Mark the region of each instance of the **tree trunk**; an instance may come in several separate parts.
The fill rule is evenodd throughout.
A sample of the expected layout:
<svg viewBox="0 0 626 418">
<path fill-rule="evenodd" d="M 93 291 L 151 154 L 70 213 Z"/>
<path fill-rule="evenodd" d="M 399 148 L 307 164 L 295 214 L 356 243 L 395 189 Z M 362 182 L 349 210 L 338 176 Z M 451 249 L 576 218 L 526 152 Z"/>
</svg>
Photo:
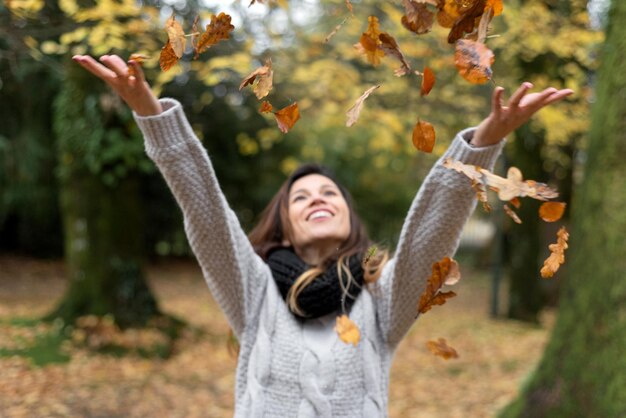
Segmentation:
<svg viewBox="0 0 626 418">
<path fill-rule="evenodd" d="M 55 130 L 58 136 L 60 169 L 61 205 L 65 236 L 65 254 L 68 270 L 69 286 L 65 296 L 58 307 L 50 316 L 61 317 L 70 322 L 82 315 L 112 315 L 116 323 L 122 327 L 144 325 L 152 317 L 158 314 L 157 304 L 142 275 L 143 226 L 138 174 L 125 165 L 123 155 L 118 159 L 111 157 L 114 147 L 122 148 L 138 138 L 130 138 L 126 128 L 132 121 L 123 123 L 116 113 L 118 109 L 110 105 L 111 95 L 95 90 L 93 77 L 80 68 L 70 68 L 61 93 L 55 104 Z M 103 104 L 109 102 L 109 110 L 103 110 Z"/>
<path fill-rule="evenodd" d="M 518 399 L 502 413 L 502 417 L 560 418 L 595 417 L 617 418 L 626 416 L 626 239 L 626 163 L 626 79 L 624 53 L 626 49 L 626 2 L 613 0 L 599 74 L 596 101 L 593 108 L 583 183 L 574 193 L 571 246 L 566 255 L 571 265 L 567 279 L 563 285 L 558 316 L 553 334 L 535 374 Z"/>
</svg>

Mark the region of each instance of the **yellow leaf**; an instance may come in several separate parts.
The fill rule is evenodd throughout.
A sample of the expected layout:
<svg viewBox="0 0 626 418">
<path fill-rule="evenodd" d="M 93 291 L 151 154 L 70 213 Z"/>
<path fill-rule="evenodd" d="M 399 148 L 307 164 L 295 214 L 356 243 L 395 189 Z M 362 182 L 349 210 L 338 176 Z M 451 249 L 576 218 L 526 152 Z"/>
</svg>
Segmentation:
<svg viewBox="0 0 626 418">
<path fill-rule="evenodd" d="M 352 344 L 356 346 L 360 340 L 360 332 L 358 326 L 354 322 L 350 320 L 346 314 L 337 317 L 335 329 L 339 337 L 344 343 L 348 344 Z"/>
</svg>

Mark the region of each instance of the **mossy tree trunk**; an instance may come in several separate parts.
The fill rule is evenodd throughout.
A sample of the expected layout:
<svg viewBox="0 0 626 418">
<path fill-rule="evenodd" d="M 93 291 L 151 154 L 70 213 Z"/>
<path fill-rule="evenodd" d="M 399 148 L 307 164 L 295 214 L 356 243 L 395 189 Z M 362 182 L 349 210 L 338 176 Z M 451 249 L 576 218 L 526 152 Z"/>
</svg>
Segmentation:
<svg viewBox="0 0 626 418">
<path fill-rule="evenodd" d="M 69 287 L 61 303 L 50 316 L 62 318 L 69 322 L 83 315 L 112 315 L 116 323 L 123 327 L 145 325 L 149 319 L 158 314 L 157 304 L 146 283 L 142 271 L 143 228 L 137 158 L 137 153 L 141 151 L 141 140 L 133 130 L 133 122 L 124 106 L 117 102 L 115 96 L 103 89 L 93 76 L 76 66 L 68 68 L 68 76 L 55 105 L 55 130 L 57 134 L 60 166 L 61 209 L 65 235 L 65 255 L 68 269 Z"/>
<path fill-rule="evenodd" d="M 563 285 L 557 321 L 552 336 L 537 370 L 517 400 L 502 412 L 501 417 L 563 418 L 592 417 L 615 418 L 626 416 L 626 177 L 626 76 L 625 69 L 626 33 L 626 1 L 612 1 L 607 32 L 598 78 L 596 101 L 593 106 L 583 183 L 574 193 L 570 248 L 566 254 L 571 265 L 567 279 Z"/>
</svg>

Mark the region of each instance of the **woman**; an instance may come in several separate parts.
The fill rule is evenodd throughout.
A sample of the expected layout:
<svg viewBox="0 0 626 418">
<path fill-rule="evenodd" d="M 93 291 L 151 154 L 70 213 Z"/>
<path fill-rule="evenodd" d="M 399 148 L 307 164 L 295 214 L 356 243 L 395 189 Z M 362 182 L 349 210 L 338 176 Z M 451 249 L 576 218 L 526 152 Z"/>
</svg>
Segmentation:
<svg viewBox="0 0 626 418">
<path fill-rule="evenodd" d="M 367 277 L 360 267 L 360 260 L 369 243 L 346 193 L 327 171 L 317 166 L 304 166 L 289 178 L 267 208 L 259 224 L 247 238 L 220 189 L 208 156 L 187 122 L 180 104 L 172 99 L 157 99 L 151 92 L 138 63 L 127 63 L 117 56 L 102 56 L 99 62 L 88 56 L 75 56 L 74 60 L 110 85 L 135 112 L 135 118 L 144 135 L 146 151 L 159 168 L 183 211 L 187 236 L 212 293 L 224 312 L 240 344 L 237 372 L 235 417 L 324 417 L 339 416 L 372 417 L 386 416 L 390 365 L 394 351 L 414 321 L 418 302 L 433 262 L 454 254 L 462 227 L 475 205 L 475 194 L 466 178 L 437 162 L 424 182 L 409 211 L 393 258 L 366 273 L 378 278 L 374 286 L 360 286 Z M 538 93 L 527 94 L 531 83 L 523 83 L 510 99 L 507 108 L 501 105 L 503 88 L 495 88 L 491 113 L 477 128 L 465 130 L 458 134 L 442 158 L 448 157 L 487 168 L 492 168 L 503 144 L 502 139 L 525 122 L 538 110 L 569 95 L 573 91 L 550 88 Z M 345 311 L 361 330 L 361 339 L 357 347 L 341 343 L 332 329 L 335 316 Z M 136 77 L 128 77 L 128 65 L 134 68 Z"/>
</svg>

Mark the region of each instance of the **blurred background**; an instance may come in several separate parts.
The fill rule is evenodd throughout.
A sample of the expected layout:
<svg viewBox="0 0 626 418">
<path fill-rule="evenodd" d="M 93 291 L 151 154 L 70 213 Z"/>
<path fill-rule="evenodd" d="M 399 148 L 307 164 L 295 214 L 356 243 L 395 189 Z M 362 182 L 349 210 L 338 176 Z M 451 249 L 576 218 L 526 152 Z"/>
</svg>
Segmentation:
<svg viewBox="0 0 626 418">
<path fill-rule="evenodd" d="M 558 188 L 559 200 L 568 204 L 565 216 L 557 223 L 545 223 L 536 215 L 539 203 L 526 198 L 517 213 L 524 223 L 514 224 L 493 196 L 491 213 L 479 207 L 465 229 L 457 257 L 465 277 L 457 299 L 421 320 L 400 348 L 392 375 L 390 414 L 395 417 L 494 416 L 508 404 L 507 416 L 621 416 L 626 409 L 624 380 L 605 378 L 602 401 L 575 400 L 581 392 L 595 393 L 596 384 L 575 367 L 554 366 L 550 356 L 566 358 L 562 341 L 603 294 L 585 293 L 574 277 L 590 269 L 606 291 L 604 305 L 579 337 L 580 347 L 571 364 L 587 357 L 583 341 L 602 340 L 585 348 L 611 347 L 601 364 L 625 364 L 612 356 L 625 347 L 624 316 L 624 230 L 623 202 L 624 118 L 623 37 L 624 7 L 606 0 L 505 0 L 503 13 L 493 19 L 487 45 L 495 54 L 492 82 L 476 86 L 460 77 L 454 64 L 454 46 L 447 43 L 448 30 L 436 24 L 431 32 L 417 37 L 399 23 L 405 11 L 402 1 L 257 0 L 151 1 L 121 0 L 5 0 L 0 7 L 0 416 L 212 416 L 232 416 L 235 362 L 228 327 L 205 287 L 184 234 L 181 213 L 156 168 L 145 155 L 141 135 L 128 109 L 105 85 L 70 60 L 74 54 L 143 54 L 145 75 L 159 96 L 178 99 L 211 159 L 225 195 L 247 232 L 288 173 L 303 161 L 318 161 L 330 167 L 351 192 L 373 240 L 393 251 L 404 217 L 425 175 L 459 130 L 476 124 L 489 113 L 491 92 L 499 84 L 510 94 L 523 81 L 531 81 L 537 90 L 550 86 L 574 89 L 574 96 L 543 110 L 509 140 L 495 172 L 503 176 L 509 166 L 518 167 L 526 177 Z M 164 73 L 158 66 L 159 54 L 167 39 L 164 23 L 174 12 L 188 34 L 197 15 L 205 25 L 219 11 L 230 14 L 235 29 L 230 39 L 219 43 L 195 60 L 190 48 L 176 66 Z M 420 76 L 394 77 L 398 62 L 387 56 L 376 68 L 354 50 L 371 14 L 379 18 L 381 30 L 394 36 L 415 71 L 431 67 L 437 80 L 429 96 L 420 96 Z M 238 89 L 242 79 L 271 57 L 275 86 L 268 97 L 276 109 L 297 101 L 302 117 L 286 135 L 279 131 L 273 117 L 258 113 L 260 103 L 249 88 Z M 573 230 L 578 262 L 566 262 L 552 280 L 540 280 L 539 271 L 560 226 Z M 431 155 L 415 150 L 410 135 L 418 119 L 432 123 L 438 139 Z M 426 340 L 446 336 L 462 357 L 446 362 L 427 352 Z M 367 100 L 358 122 L 348 129 L 345 113 L 368 87 L 382 84 Z M 544 357 L 546 373 L 533 373 L 555 326 L 553 342 Z M 441 0 L 466 8 L 478 0 Z M 609 259 L 615 261 L 606 271 L 592 263 Z M 596 257 L 585 248 L 609 247 Z M 559 325 L 563 307 L 574 314 Z M 543 405 L 541 412 L 530 412 L 528 404 Z M 615 28 L 612 42 L 606 27 Z"/>
</svg>

